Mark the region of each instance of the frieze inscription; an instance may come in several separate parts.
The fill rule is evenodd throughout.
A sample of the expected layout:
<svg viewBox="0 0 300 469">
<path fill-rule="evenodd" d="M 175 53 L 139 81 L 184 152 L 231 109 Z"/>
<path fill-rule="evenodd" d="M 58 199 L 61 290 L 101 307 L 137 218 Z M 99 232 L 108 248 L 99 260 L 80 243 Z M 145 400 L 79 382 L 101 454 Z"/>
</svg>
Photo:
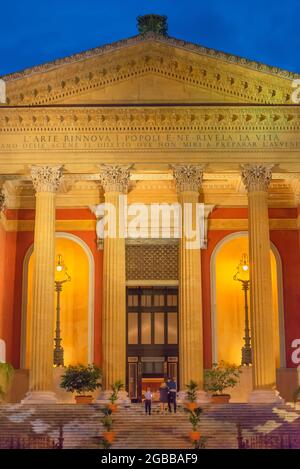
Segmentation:
<svg viewBox="0 0 300 469">
<path fill-rule="evenodd" d="M 295 132 L 286 132 L 282 133 L 272 132 L 265 133 L 261 132 L 254 133 L 237 131 L 227 132 L 162 132 L 158 134 L 154 132 L 141 132 L 84 132 L 79 132 L 38 134 L 14 135 L 1 135 L 0 144 L 0 152 L 31 151 L 88 151 L 92 152 L 101 151 L 135 151 L 142 150 L 146 151 L 167 150 L 213 150 L 238 150 L 244 149 L 271 150 L 300 150 L 300 136 Z"/>
</svg>

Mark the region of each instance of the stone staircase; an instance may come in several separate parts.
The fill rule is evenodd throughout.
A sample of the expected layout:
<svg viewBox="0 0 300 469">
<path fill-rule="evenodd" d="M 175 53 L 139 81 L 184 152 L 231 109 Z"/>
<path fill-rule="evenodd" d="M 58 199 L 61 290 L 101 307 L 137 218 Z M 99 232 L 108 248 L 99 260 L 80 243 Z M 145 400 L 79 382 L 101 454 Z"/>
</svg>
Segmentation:
<svg viewBox="0 0 300 469">
<path fill-rule="evenodd" d="M 0 447 L 12 437 L 31 437 L 48 435 L 51 440 L 58 441 L 60 429 L 63 430 L 64 448 L 101 448 L 101 437 L 103 429 L 101 422 L 101 413 L 97 404 L 88 406 L 70 404 L 48 405 L 8 405 L 0 405 Z M 200 428 L 201 434 L 206 439 L 205 448 L 238 448 L 237 425 L 241 428 L 243 438 L 251 439 L 252 435 L 267 435 L 271 437 L 281 435 L 293 435 L 294 447 L 300 448 L 300 411 L 288 405 L 268 405 L 229 404 L 225 405 L 204 405 Z M 183 449 L 192 447 L 188 437 L 190 429 L 187 414 L 181 409 L 175 414 L 160 415 L 158 405 L 154 405 L 151 416 L 145 415 L 143 405 L 135 404 L 127 408 L 121 408 L 114 414 L 116 437 L 113 448 L 172 449 Z"/>
</svg>

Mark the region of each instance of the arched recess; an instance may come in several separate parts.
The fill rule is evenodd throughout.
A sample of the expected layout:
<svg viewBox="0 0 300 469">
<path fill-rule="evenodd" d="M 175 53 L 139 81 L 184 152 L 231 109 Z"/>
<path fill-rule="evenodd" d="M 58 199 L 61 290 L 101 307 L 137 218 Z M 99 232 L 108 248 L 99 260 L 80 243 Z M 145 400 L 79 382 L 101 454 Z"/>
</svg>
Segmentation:
<svg viewBox="0 0 300 469">
<path fill-rule="evenodd" d="M 73 234 L 65 232 L 56 232 L 56 254 L 65 254 L 57 250 L 61 251 L 61 246 L 57 246 L 60 242 L 66 242 L 75 243 L 75 246 L 81 251 L 77 251 L 82 260 L 85 259 L 87 266 L 87 286 L 86 290 L 87 296 L 86 300 L 87 320 L 87 345 L 86 362 L 92 363 L 94 360 L 94 271 L 95 271 L 93 254 L 88 245 L 79 237 Z M 21 368 L 26 368 L 28 360 L 28 302 L 30 304 L 30 300 L 28 293 L 31 288 L 31 280 L 29 275 L 31 258 L 33 253 L 34 245 L 32 244 L 27 251 L 23 263 L 22 299 L 21 341 L 20 360 Z M 68 265 L 71 278 L 74 278 L 75 272 L 72 272 Z M 79 260 L 76 256 L 72 256 L 77 258 L 73 265 L 74 267 Z M 82 270 L 82 265 L 77 265 L 78 269 Z M 76 331 L 73 330 L 73 336 L 76 337 Z M 64 337 L 62 346 L 65 348 Z M 64 288 L 67 289 L 68 285 L 65 284 Z M 62 296 L 62 307 L 63 305 L 63 294 Z M 55 320 L 55 311 L 53 314 Z M 63 315 L 63 307 L 62 309 L 62 317 Z"/>
<path fill-rule="evenodd" d="M 243 345 L 242 341 L 244 329 L 244 302 L 241 287 L 238 282 L 234 281 L 233 277 L 240 259 L 242 252 L 248 252 L 248 232 L 244 231 L 240 231 L 225 236 L 215 247 L 212 253 L 210 261 L 211 295 L 211 313 L 212 335 L 212 361 L 215 362 L 223 358 L 220 349 L 225 342 L 220 340 L 221 330 L 226 331 L 229 346 L 225 353 L 229 356 L 229 348 L 237 357 L 237 349 Z M 277 351 L 277 358 L 276 363 L 277 367 L 286 367 L 285 344 L 284 310 L 283 299 L 282 263 L 280 255 L 275 245 L 271 241 L 271 255 L 272 281 L 274 309 L 275 341 L 275 348 Z M 218 258 L 223 248 L 231 242 L 238 239 L 242 240 L 241 245 L 234 253 L 234 258 L 230 258 L 230 263 L 223 263 L 223 266 L 219 265 L 219 272 L 217 272 L 217 266 Z M 226 321 L 220 321 L 221 317 L 219 313 L 221 306 L 218 302 L 218 274 L 222 275 L 223 283 L 222 288 L 225 290 L 224 299 L 227 303 L 223 309 L 231 310 L 233 317 L 226 317 Z M 239 335 L 240 345 L 233 341 L 236 337 L 237 329 L 241 331 Z M 226 361 L 234 361 L 237 365 L 241 361 L 232 359 Z M 230 329 L 230 319 L 231 321 L 231 332 Z M 222 350 L 226 350 L 226 345 Z M 232 294 L 235 287 L 236 291 Z M 229 290 L 231 289 L 231 297 Z"/>
</svg>

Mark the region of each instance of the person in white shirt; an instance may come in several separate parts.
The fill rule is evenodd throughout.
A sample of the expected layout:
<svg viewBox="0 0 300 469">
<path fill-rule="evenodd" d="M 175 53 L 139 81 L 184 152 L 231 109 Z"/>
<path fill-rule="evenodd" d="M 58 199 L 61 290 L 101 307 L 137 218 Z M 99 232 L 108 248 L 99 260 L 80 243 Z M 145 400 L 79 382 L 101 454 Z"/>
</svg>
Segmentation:
<svg viewBox="0 0 300 469">
<path fill-rule="evenodd" d="M 147 415 L 147 412 L 150 416 L 151 414 L 151 413 L 152 395 L 151 390 L 148 386 L 146 393 L 145 394 L 145 411 Z"/>
</svg>

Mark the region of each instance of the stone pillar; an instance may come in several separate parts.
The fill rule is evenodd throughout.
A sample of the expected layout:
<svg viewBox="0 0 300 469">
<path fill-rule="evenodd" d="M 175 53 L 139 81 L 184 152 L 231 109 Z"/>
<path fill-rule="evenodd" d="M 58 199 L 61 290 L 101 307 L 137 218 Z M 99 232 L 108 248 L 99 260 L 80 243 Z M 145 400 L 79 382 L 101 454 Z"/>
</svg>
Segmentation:
<svg viewBox="0 0 300 469">
<path fill-rule="evenodd" d="M 32 166 L 31 175 L 36 195 L 34 249 L 33 288 L 31 334 L 30 371 L 29 384 L 29 391 L 22 403 L 56 403 L 57 400 L 53 391 L 53 356 L 54 300 L 55 262 L 55 195 L 60 183 L 62 168 L 58 166 L 54 167 L 42 166 Z"/>
<path fill-rule="evenodd" d="M 104 392 L 100 397 L 100 400 L 105 400 L 112 384 L 120 379 L 124 385 L 126 381 L 126 290 L 125 267 L 125 223 L 124 196 L 127 192 L 129 180 L 129 168 L 126 166 L 105 165 L 100 175 L 100 180 L 105 192 L 105 201 L 106 213 L 110 213 L 109 218 L 111 233 L 104 237 L 103 287 L 102 333 L 103 366 L 103 371 L 102 388 Z M 127 393 L 121 392 L 119 395 L 119 400 L 127 401 Z M 114 219 L 114 213 L 116 216 L 115 226 L 113 227 Z"/>
<path fill-rule="evenodd" d="M 198 398 L 199 402 L 208 402 L 207 394 L 203 390 L 203 340 L 202 307 L 201 264 L 201 252 L 200 245 L 193 247 L 189 245 L 189 235 L 187 232 L 187 214 L 190 209 L 191 213 L 192 229 L 196 228 L 197 205 L 199 201 L 199 189 L 202 183 L 203 171 L 203 167 L 195 165 L 177 165 L 173 167 L 173 173 L 179 195 L 179 199 L 181 206 L 181 233 L 179 259 L 179 352 L 180 400 L 184 399 L 185 386 L 192 380 L 198 383 L 199 387 Z M 203 234 L 199 237 L 203 238 Z"/>
<path fill-rule="evenodd" d="M 242 165 L 242 179 L 248 192 L 249 246 L 250 276 L 250 296 L 253 366 L 253 390 L 249 397 L 249 402 L 257 403 L 280 402 L 281 398 L 276 390 L 276 372 L 274 339 L 272 289 L 268 208 L 268 189 L 272 176 L 272 165 Z"/>
</svg>

